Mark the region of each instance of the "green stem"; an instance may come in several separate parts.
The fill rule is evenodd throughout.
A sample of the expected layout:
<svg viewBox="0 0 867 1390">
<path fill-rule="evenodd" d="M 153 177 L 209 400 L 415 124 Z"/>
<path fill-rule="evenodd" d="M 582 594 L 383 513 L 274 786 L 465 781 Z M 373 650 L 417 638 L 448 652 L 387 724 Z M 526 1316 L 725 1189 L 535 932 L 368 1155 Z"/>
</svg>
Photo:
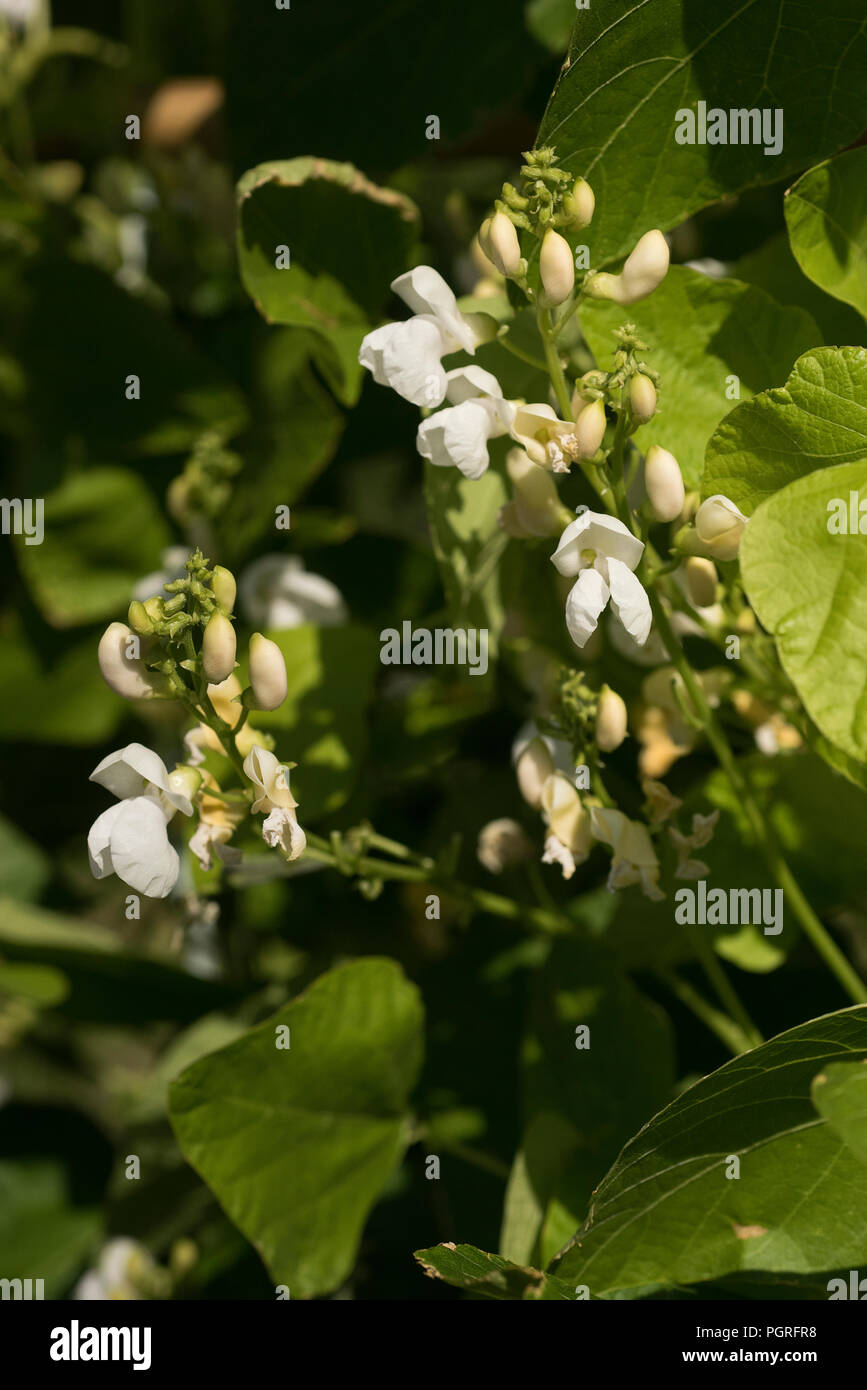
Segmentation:
<svg viewBox="0 0 867 1390">
<path fill-rule="evenodd" d="M 814 912 L 793 874 L 779 847 L 772 829 L 767 823 L 745 775 L 736 760 L 723 729 L 712 710 L 673 630 L 659 595 L 651 586 L 649 594 L 655 624 L 672 662 L 682 678 L 694 709 L 701 719 L 709 741 L 743 808 L 757 842 L 778 885 L 782 889 L 800 924 L 816 950 L 854 1003 L 867 1003 L 867 988 Z"/>
<path fill-rule="evenodd" d="M 546 371 L 546 363 L 519 348 L 510 342 L 508 334 L 503 334 L 498 337 L 496 341 L 510 353 L 524 362 L 542 371 Z"/>
<path fill-rule="evenodd" d="M 713 989 L 724 1008 L 737 1024 L 749 1048 L 761 1045 L 764 1040 L 761 1033 L 752 1021 L 714 952 L 711 942 L 699 931 L 695 938 L 701 965 Z"/>
<path fill-rule="evenodd" d="M 754 1045 L 728 1015 L 715 1008 L 688 982 L 671 970 L 658 970 L 656 975 L 686 1007 L 707 1026 L 735 1057 L 748 1050 Z"/>
</svg>

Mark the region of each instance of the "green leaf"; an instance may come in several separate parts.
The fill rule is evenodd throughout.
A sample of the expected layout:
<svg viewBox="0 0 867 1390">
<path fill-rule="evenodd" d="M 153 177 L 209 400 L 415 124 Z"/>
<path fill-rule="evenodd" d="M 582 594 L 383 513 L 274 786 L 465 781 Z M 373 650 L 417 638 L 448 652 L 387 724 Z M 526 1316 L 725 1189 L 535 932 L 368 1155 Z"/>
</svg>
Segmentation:
<svg viewBox="0 0 867 1390">
<path fill-rule="evenodd" d="M 464 478 L 457 469 L 439 467 L 425 463 L 425 494 L 432 541 L 445 589 L 450 621 L 454 627 L 487 629 L 489 661 L 494 657 L 504 617 L 499 562 L 508 538 L 497 523 L 498 512 L 507 500 L 507 489 L 501 476 L 491 467 L 477 481 Z M 495 443 L 491 453 L 499 452 Z"/>
<path fill-rule="evenodd" d="M 782 380 L 799 354 L 820 340 L 817 327 L 803 310 L 782 307 L 762 291 L 733 280 L 716 280 L 684 267 L 673 267 L 657 291 L 646 300 L 628 308 L 599 301 L 582 307 L 582 326 L 599 365 L 609 370 L 615 342 L 612 332 L 629 319 L 649 347 L 643 359 L 662 374 L 659 413 L 636 436 L 643 451 L 656 442 L 676 455 L 688 487 L 698 486 L 707 440 L 732 406 L 732 390 L 737 389 L 741 400 Z"/>
<path fill-rule="evenodd" d="M 0 1248 L 4 1255 L 3 1277 L 44 1279 L 45 1298 L 60 1298 L 97 1242 L 101 1222 L 99 1209 L 74 1205 L 70 1197 L 68 1179 L 62 1163 L 46 1160 L 19 1162 L 3 1159 L 0 1163 Z"/>
<path fill-rule="evenodd" d="M 572 28 L 576 15 L 575 0 L 528 0 L 526 8 L 526 21 L 529 32 L 542 44 L 556 54 L 562 54 L 568 46 Z"/>
<path fill-rule="evenodd" d="M 792 251 L 805 274 L 825 291 L 857 309 L 862 315 L 867 316 L 867 150 L 858 148 L 826 161 L 805 173 L 786 194 L 785 215 Z"/>
<path fill-rule="evenodd" d="M 231 1218 L 258 1249 L 274 1281 L 290 1286 L 291 1297 L 307 1298 L 335 1289 L 352 1269 L 366 1216 L 399 1160 L 410 1136 L 406 1102 L 418 1074 L 422 1053 L 422 1009 L 419 995 L 393 961 L 371 958 L 344 965 L 319 978 L 309 990 L 238 1041 L 194 1064 L 170 1086 L 170 1117 L 183 1152 L 217 1196 Z M 280 1028 L 288 1028 L 290 1046 L 279 1048 Z"/>
<path fill-rule="evenodd" d="M 20 566 L 37 603 L 48 622 L 57 627 L 69 627 L 110 616 L 127 607 L 136 581 L 159 565 L 160 552 L 169 542 L 169 531 L 148 488 L 135 473 L 115 468 L 96 468 L 75 475 L 45 498 L 45 536 L 43 544 L 30 546 L 19 536 L 17 547 Z"/>
<path fill-rule="evenodd" d="M 98 743 L 110 736 L 128 707 L 125 701 L 110 690 L 101 677 L 96 659 L 98 637 L 95 633 L 53 652 L 49 659 L 27 639 L 20 620 L 16 618 L 2 628 L 3 660 L 0 664 L 0 737 L 7 740 L 19 739 L 43 744 L 88 745 Z"/>
<path fill-rule="evenodd" d="M 347 799 L 360 772 L 367 744 L 367 711 L 378 666 L 378 645 L 370 631 L 354 625 L 322 628 L 306 625 L 286 631 L 270 631 L 266 634 L 280 647 L 286 661 L 289 682 L 287 698 L 277 711 L 254 713 L 253 723 L 276 734 L 278 755 L 299 765 L 292 775 L 292 789 L 300 804 L 300 822 L 333 811 Z"/>
<path fill-rule="evenodd" d="M 800 356 L 784 387 L 773 388 L 736 407 L 718 427 L 707 445 L 702 487 L 704 497 L 719 492 L 729 497 L 748 515 L 775 492 L 817 469 L 858 460 L 867 455 L 867 351 L 859 347 L 820 347 Z"/>
<path fill-rule="evenodd" d="M 569 54 L 542 121 L 538 142 L 555 145 L 566 168 L 589 179 L 596 195 L 596 215 L 588 233 L 579 234 L 591 244 L 594 265 L 626 254 L 647 229 L 672 227 L 703 206 L 746 187 L 774 182 L 855 140 L 864 125 L 861 74 L 867 61 L 867 42 L 851 0 L 829 0 L 828 6 L 806 12 L 793 0 L 761 4 L 722 0 L 710 11 L 687 0 L 661 0 L 624 9 L 620 0 L 595 0 L 588 10 L 577 13 Z M 696 110 L 699 99 L 711 110 L 781 110 L 782 152 L 765 154 L 765 142 L 736 144 L 676 143 L 677 111 Z M 827 86 L 816 74 L 834 72 L 834 116 L 829 119 Z"/>
<path fill-rule="evenodd" d="M 836 1062 L 867 1058 L 867 1006 L 857 1006 L 804 1023 L 732 1061 L 689 1088 L 631 1140 L 596 1191 L 588 1219 L 552 1272 L 570 1284 L 588 1284 L 592 1294 L 602 1297 L 651 1285 L 687 1285 L 742 1270 L 803 1274 L 860 1264 L 867 1241 L 867 1176 L 862 1158 L 810 1101 L 811 1084 L 817 1072 Z M 732 1155 L 740 1159 L 740 1178 L 726 1178 Z"/>
<path fill-rule="evenodd" d="M 0 993 L 19 997 L 41 1008 L 50 1008 L 62 1002 L 69 992 L 68 982 L 62 972 L 52 966 L 0 962 Z"/>
<path fill-rule="evenodd" d="M 847 1146 L 867 1164 L 867 1070 L 863 1062 L 834 1062 L 813 1079 L 812 1100 L 817 1109 Z"/>
<path fill-rule="evenodd" d="M 834 519 L 828 508 L 838 501 L 848 511 L 853 501 L 856 509 L 867 493 L 867 461 L 825 469 L 795 481 L 762 504 L 747 525 L 740 551 L 741 571 L 747 594 L 762 624 L 775 637 L 781 663 L 797 689 L 806 709 L 822 733 L 845 753 L 864 762 L 867 758 L 867 651 L 859 637 L 867 625 L 867 549 L 860 534 L 831 534 L 828 528 Z"/>
<path fill-rule="evenodd" d="M 415 1257 L 427 1275 L 474 1294 L 497 1300 L 534 1300 L 551 1301 L 574 1300 L 573 1290 L 561 1280 L 535 1269 L 521 1266 L 499 1256 L 485 1252 L 472 1245 L 446 1243 L 415 1252 Z"/>
<path fill-rule="evenodd" d="M 785 232 L 779 232 L 758 249 L 741 257 L 735 262 L 732 272 L 737 279 L 757 286 L 769 294 L 780 304 L 800 307 L 809 313 L 820 329 L 824 344 L 860 343 L 864 333 L 863 321 L 854 309 L 829 296 L 804 275 L 793 255 Z"/>
<path fill-rule="evenodd" d="M 13 897 L 25 901 L 36 899 L 51 876 L 51 865 L 48 857 L 40 847 L 5 817 L 0 816 L 0 895 Z"/>
<path fill-rule="evenodd" d="M 363 373 L 358 361 L 359 344 L 388 299 L 390 282 L 409 267 L 418 229 L 418 211 L 407 196 L 371 183 L 355 166 L 311 157 L 262 164 L 247 172 L 238 184 L 238 243 L 242 282 L 266 321 L 310 329 L 316 357 L 335 393 L 347 404 L 353 404 L 359 395 Z M 278 266 L 280 248 L 288 248 L 289 265 Z"/>
</svg>

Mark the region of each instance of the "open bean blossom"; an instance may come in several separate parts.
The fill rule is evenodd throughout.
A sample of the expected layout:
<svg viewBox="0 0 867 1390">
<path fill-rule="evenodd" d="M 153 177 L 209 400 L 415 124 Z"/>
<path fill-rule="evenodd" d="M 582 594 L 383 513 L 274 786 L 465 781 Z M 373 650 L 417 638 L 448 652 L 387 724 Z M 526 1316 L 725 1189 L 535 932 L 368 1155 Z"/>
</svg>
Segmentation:
<svg viewBox="0 0 867 1390">
<path fill-rule="evenodd" d="M 515 415 L 515 406 L 504 399 L 500 385 L 493 375 L 479 367 L 471 365 L 448 373 L 446 394 L 452 405 L 435 413 L 421 423 L 417 435 L 417 447 L 420 455 L 436 466 L 456 466 L 468 479 L 479 479 L 489 466 L 488 441 L 508 433 Z"/>
<path fill-rule="evenodd" d="M 298 824 L 295 810 L 298 805 L 289 788 L 287 767 L 281 764 L 273 753 L 256 745 L 244 760 L 244 772 L 253 785 L 255 794 L 252 806 L 252 813 L 267 813 L 262 828 L 262 837 L 269 846 L 279 848 L 290 862 L 303 854 L 307 842 L 305 832 Z"/>
<path fill-rule="evenodd" d="M 97 817 L 88 835 L 88 849 L 91 869 L 97 880 L 113 873 L 135 890 L 148 897 L 165 898 L 174 887 L 179 874 L 179 856 L 168 840 L 167 824 L 178 811 L 185 816 L 193 815 L 188 769 L 170 774 L 157 754 L 140 743 L 132 743 L 103 759 L 90 776 L 90 780 L 100 784 L 118 798 L 118 803 Z"/>
<path fill-rule="evenodd" d="M 480 339 L 472 324 L 459 310 L 455 296 L 438 272 L 429 266 L 420 265 L 392 281 L 391 287 L 415 313 L 410 319 L 386 324 L 366 335 L 359 350 L 359 361 L 380 385 L 389 386 L 405 399 L 418 406 L 436 407 L 446 398 L 448 379 L 442 365 L 443 357 L 461 350 L 473 355 Z"/>
<path fill-rule="evenodd" d="M 551 559 L 558 571 L 565 577 L 578 577 L 566 601 L 566 624 L 576 647 L 583 648 L 595 630 L 601 613 L 609 602 L 629 636 L 641 647 L 650 635 L 652 616 L 648 596 L 634 573 L 644 551 L 644 543 L 636 537 L 615 517 L 587 510 L 567 526 Z"/>
</svg>

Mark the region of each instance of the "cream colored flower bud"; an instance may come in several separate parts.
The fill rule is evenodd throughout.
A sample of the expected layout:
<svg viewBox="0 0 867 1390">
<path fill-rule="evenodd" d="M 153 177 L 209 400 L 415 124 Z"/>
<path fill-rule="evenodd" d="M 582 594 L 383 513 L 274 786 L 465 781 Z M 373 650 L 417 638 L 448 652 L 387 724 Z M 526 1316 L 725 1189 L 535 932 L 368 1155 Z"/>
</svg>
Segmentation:
<svg viewBox="0 0 867 1390">
<path fill-rule="evenodd" d="M 542 790 L 541 808 L 551 832 L 579 861 L 589 855 L 592 842 L 592 835 L 590 818 L 573 783 L 562 773 L 557 772 L 547 779 Z"/>
<path fill-rule="evenodd" d="M 514 225 L 504 213 L 497 211 L 491 220 L 487 236 L 489 258 L 500 272 L 507 277 L 514 277 L 521 272 L 521 254 L 518 236 Z"/>
<path fill-rule="evenodd" d="M 140 657 L 140 638 L 125 624 L 113 621 L 105 631 L 98 645 L 98 662 L 103 678 L 112 690 L 126 699 L 150 699 L 161 693 L 160 687 L 164 682 L 148 673 Z"/>
<path fill-rule="evenodd" d="M 645 461 L 645 487 L 654 515 L 659 522 L 671 522 L 681 515 L 685 500 L 685 492 L 682 474 L 676 458 L 668 450 L 653 444 L 648 451 Z"/>
<path fill-rule="evenodd" d="M 698 509 L 695 518 L 695 527 L 699 539 L 715 558 L 723 561 L 734 559 L 738 553 L 741 537 L 748 520 L 732 501 L 723 495 L 715 494 L 704 501 Z"/>
<path fill-rule="evenodd" d="M 655 414 L 657 402 L 657 395 L 655 387 L 651 379 L 643 374 L 639 373 L 631 378 L 629 389 L 630 405 L 634 419 L 640 424 L 647 423 Z"/>
<path fill-rule="evenodd" d="M 715 601 L 718 576 L 716 568 L 712 560 L 697 556 L 691 556 L 685 561 L 684 574 L 688 594 L 691 602 L 698 608 L 710 607 Z"/>
<path fill-rule="evenodd" d="M 131 628 L 140 635 L 150 635 L 153 631 L 153 623 L 144 603 L 134 600 L 129 604 L 128 615 L 128 621 Z"/>
<path fill-rule="evenodd" d="M 543 787 L 555 769 L 552 756 L 542 738 L 538 735 L 528 743 L 516 761 L 515 768 L 519 789 L 525 801 L 534 809 L 539 809 L 542 803 Z"/>
<path fill-rule="evenodd" d="M 549 227 L 543 238 L 540 253 L 540 275 L 546 304 L 551 307 L 558 305 L 568 298 L 574 286 L 575 269 L 572 252 L 565 238 Z"/>
<path fill-rule="evenodd" d="M 479 229 L 478 236 L 478 241 L 481 248 L 486 257 L 493 264 L 491 253 L 490 236 L 490 231 L 493 219 L 488 216 L 482 223 Z"/>
<path fill-rule="evenodd" d="M 484 826 L 479 834 L 477 846 L 477 859 L 491 873 L 499 874 L 508 868 L 526 861 L 533 855 L 533 846 L 528 836 L 518 822 L 509 818 L 503 818 L 491 822 Z"/>
<path fill-rule="evenodd" d="M 600 448 L 605 433 L 606 419 L 604 404 L 601 400 L 597 400 L 583 407 L 575 420 L 575 434 L 578 441 L 580 458 L 592 458 Z"/>
<path fill-rule="evenodd" d="M 563 211 L 569 216 L 571 226 L 579 230 L 589 225 L 592 220 L 595 209 L 595 196 L 591 187 L 585 179 L 579 178 L 575 183 L 572 190 L 563 200 Z"/>
<path fill-rule="evenodd" d="M 588 277 L 583 286 L 584 293 L 593 298 L 608 299 L 623 304 L 630 304 L 642 299 L 654 291 L 665 277 L 669 264 L 669 251 L 667 243 L 661 231 L 653 230 L 643 235 L 626 261 L 619 276 L 602 272 Z"/>
<path fill-rule="evenodd" d="M 278 708 L 286 698 L 288 687 L 288 679 L 284 657 L 278 645 L 260 633 L 254 633 L 249 642 L 249 660 L 250 680 L 256 707 L 269 711 Z"/>
<path fill-rule="evenodd" d="M 236 597 L 236 583 L 234 575 L 225 567 L 219 565 L 213 570 L 212 590 L 217 601 L 225 614 L 231 615 L 233 611 Z"/>
<path fill-rule="evenodd" d="M 626 737 L 627 729 L 627 711 L 625 703 L 621 696 L 607 685 L 603 685 L 600 692 L 597 708 L 596 721 L 596 743 L 602 752 L 612 752 L 617 749 Z"/>
<path fill-rule="evenodd" d="M 604 389 L 607 378 L 606 373 L 598 369 L 591 369 L 575 382 L 575 386 L 571 398 L 571 410 L 573 418 L 577 418 L 584 404 L 589 403 L 599 398 L 599 393 Z"/>
<path fill-rule="evenodd" d="M 236 634 L 231 622 L 222 612 L 214 612 L 205 627 L 202 643 L 202 669 L 208 681 L 214 683 L 220 683 L 228 677 L 234 669 L 236 653 Z"/>
<path fill-rule="evenodd" d="M 188 764 L 178 764 L 168 776 L 168 781 L 171 791 L 184 796 L 192 801 L 202 787 L 203 775 L 198 769 Z"/>
</svg>

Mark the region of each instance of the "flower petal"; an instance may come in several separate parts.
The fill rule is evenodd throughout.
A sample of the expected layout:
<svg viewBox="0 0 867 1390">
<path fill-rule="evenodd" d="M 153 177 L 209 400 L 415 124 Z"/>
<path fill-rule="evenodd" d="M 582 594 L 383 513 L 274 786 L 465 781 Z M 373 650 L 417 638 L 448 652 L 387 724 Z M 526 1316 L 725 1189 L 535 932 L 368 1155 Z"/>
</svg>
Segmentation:
<svg viewBox="0 0 867 1390">
<path fill-rule="evenodd" d="M 186 815 L 192 815 L 192 805 L 188 797 L 171 789 L 167 770 L 162 760 L 154 751 L 139 743 L 131 743 L 124 748 L 106 756 L 94 770 L 89 779 L 103 786 L 121 800 L 146 794 L 149 785 L 161 793 L 172 807 Z"/>
<path fill-rule="evenodd" d="M 611 594 L 611 604 L 627 633 L 642 647 L 647 640 L 652 626 L 652 614 L 649 599 L 644 588 L 628 566 L 612 556 L 604 562 Z"/>
<path fill-rule="evenodd" d="M 581 567 L 581 551 L 592 550 L 601 555 L 620 561 L 631 570 L 635 569 L 642 556 L 644 545 L 619 519 L 608 515 L 587 510 L 567 526 L 551 559 L 558 571 L 565 576 L 570 577 L 578 573 Z"/>
<path fill-rule="evenodd" d="M 457 405 L 467 400 L 485 396 L 501 400 L 503 396 L 502 389 L 496 377 L 491 373 L 473 364 L 447 372 L 447 397 L 451 403 Z"/>
<path fill-rule="evenodd" d="M 582 648 L 596 629 L 598 619 L 608 600 L 610 591 L 603 577 L 597 570 L 590 568 L 582 571 L 567 597 L 566 606 L 566 624 L 571 637 L 577 647 Z"/>
<path fill-rule="evenodd" d="M 302 854 L 306 847 L 306 835 L 298 823 L 293 810 L 274 808 L 267 817 L 262 826 L 262 835 L 268 846 L 281 848 L 291 862 Z"/>
<path fill-rule="evenodd" d="M 444 346 L 444 352 L 452 352 L 461 348 L 473 355 L 477 340 L 475 332 L 459 310 L 454 293 L 436 270 L 429 266 L 421 265 L 398 277 L 392 282 L 391 287 L 416 315 L 432 315 L 438 320 L 448 341 Z"/>
<path fill-rule="evenodd" d="M 483 399 L 475 399 L 441 410 L 422 422 L 417 433 L 417 447 L 419 454 L 436 466 L 456 466 L 467 478 L 477 479 L 486 471 L 489 461 L 487 444 L 490 437 L 499 432 L 496 420 L 488 404 Z"/>
<path fill-rule="evenodd" d="M 386 324 L 365 336 L 359 351 L 359 362 L 370 371 L 378 384 L 390 387 L 405 399 L 418 406 L 436 407 L 445 399 L 446 375 L 440 361 L 446 346 L 441 329 L 433 318 L 416 316 L 406 321 Z"/>
<path fill-rule="evenodd" d="M 122 801 L 111 827 L 110 853 L 113 870 L 121 880 L 137 891 L 148 897 L 163 898 L 169 894 L 177 881 L 179 866 L 178 854 L 169 843 L 165 818 L 159 806 L 148 797 L 136 797 Z"/>
</svg>

